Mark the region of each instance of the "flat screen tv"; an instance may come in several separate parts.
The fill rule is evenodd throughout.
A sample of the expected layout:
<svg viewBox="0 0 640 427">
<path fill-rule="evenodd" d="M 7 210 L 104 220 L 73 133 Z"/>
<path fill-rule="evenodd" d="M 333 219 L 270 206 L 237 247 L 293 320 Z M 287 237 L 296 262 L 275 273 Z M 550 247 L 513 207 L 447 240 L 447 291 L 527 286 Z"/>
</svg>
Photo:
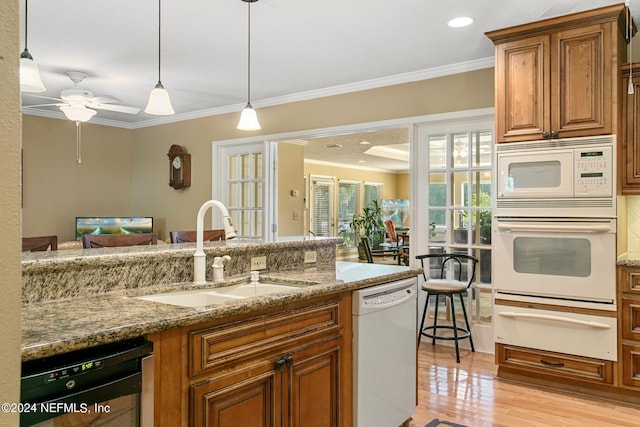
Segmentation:
<svg viewBox="0 0 640 427">
<path fill-rule="evenodd" d="M 75 224 L 75 236 L 76 240 L 81 240 L 83 234 L 119 234 L 148 233 L 153 232 L 153 217 L 76 217 Z"/>
</svg>

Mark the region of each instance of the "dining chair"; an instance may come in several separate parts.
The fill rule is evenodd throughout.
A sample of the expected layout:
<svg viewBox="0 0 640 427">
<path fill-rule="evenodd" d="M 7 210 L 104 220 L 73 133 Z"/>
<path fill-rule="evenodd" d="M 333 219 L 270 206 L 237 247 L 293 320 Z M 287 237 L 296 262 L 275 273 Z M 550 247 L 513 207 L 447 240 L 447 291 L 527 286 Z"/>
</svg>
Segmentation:
<svg viewBox="0 0 640 427">
<path fill-rule="evenodd" d="M 394 256 L 394 259 L 397 259 L 398 265 L 404 264 L 408 265 L 408 245 L 405 245 L 404 238 L 398 234 L 393 220 L 388 220 L 384 221 L 386 232 L 390 242 L 389 247 L 392 250 L 396 252 L 396 256 Z"/>
<path fill-rule="evenodd" d="M 365 257 L 368 263 L 374 263 L 374 258 L 379 257 L 384 258 L 393 257 L 397 253 L 395 251 L 386 249 L 379 250 L 375 250 L 371 249 L 371 245 L 369 239 L 366 237 L 362 237 L 361 240 L 362 246 L 364 251 Z"/>
<path fill-rule="evenodd" d="M 51 236 L 47 236 L 25 237 L 22 238 L 22 252 L 31 251 L 45 251 L 49 250 L 53 251 L 58 249 L 57 236 L 53 235 Z"/>
<path fill-rule="evenodd" d="M 424 282 L 421 287 L 427 294 L 419 330 L 418 345 L 423 335 L 432 339 L 433 346 L 437 339 L 446 340 L 451 340 L 455 341 L 456 361 L 460 362 L 458 341 L 469 338 L 471 352 L 475 351 L 466 309 L 463 297 L 467 295 L 475 276 L 476 268 L 478 261 L 476 257 L 464 254 L 448 253 L 431 253 L 416 256 L 416 259 L 420 260 Z M 438 308 L 441 295 L 448 299 L 451 315 L 452 325 L 438 325 Z M 430 296 L 436 296 L 436 302 L 434 312 L 434 322 L 432 326 L 424 326 L 429 304 Z M 457 294 L 462 308 L 466 329 L 457 325 L 454 298 Z M 440 334 L 438 330 L 449 330 L 453 332 L 453 336 Z M 432 267 L 435 271 L 436 278 L 430 278 Z"/>
<path fill-rule="evenodd" d="M 118 234 L 86 234 L 82 235 L 83 248 L 87 249 L 90 248 L 115 247 L 145 245 L 157 245 L 157 233 L 151 233 Z"/>
<path fill-rule="evenodd" d="M 197 231 L 170 231 L 170 239 L 171 243 L 196 242 Z M 212 230 L 204 230 L 203 235 L 203 241 L 216 241 L 225 240 L 225 234 L 224 229 L 216 229 Z"/>
</svg>

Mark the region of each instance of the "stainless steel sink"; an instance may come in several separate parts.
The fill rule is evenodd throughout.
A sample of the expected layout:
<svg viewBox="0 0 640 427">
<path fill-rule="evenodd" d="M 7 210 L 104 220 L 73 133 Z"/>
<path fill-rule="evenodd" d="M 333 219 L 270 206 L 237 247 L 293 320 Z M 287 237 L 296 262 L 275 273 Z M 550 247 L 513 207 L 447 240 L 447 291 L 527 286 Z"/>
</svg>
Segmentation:
<svg viewBox="0 0 640 427">
<path fill-rule="evenodd" d="M 245 283 L 236 285 L 187 291 L 178 291 L 146 295 L 132 298 L 143 300 L 185 307 L 201 307 L 240 300 L 247 298 L 289 291 L 299 287 L 266 283 Z"/>
</svg>

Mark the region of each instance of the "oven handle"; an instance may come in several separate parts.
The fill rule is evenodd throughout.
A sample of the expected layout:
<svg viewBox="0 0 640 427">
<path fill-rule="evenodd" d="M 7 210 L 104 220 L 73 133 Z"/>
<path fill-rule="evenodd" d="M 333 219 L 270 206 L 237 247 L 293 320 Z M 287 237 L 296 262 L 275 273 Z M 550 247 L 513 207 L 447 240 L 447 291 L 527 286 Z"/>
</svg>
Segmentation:
<svg viewBox="0 0 640 427">
<path fill-rule="evenodd" d="M 497 222 L 497 227 L 499 231 L 525 231 L 533 232 L 544 231 L 556 232 L 560 231 L 562 232 L 589 233 L 605 233 L 610 231 L 611 227 L 610 223 L 582 225 L 559 225 L 537 224 L 516 223 L 510 222 Z"/>
<path fill-rule="evenodd" d="M 525 313 L 509 312 L 498 312 L 501 316 L 513 318 L 528 318 L 533 319 L 548 320 L 560 322 L 580 325 L 600 329 L 609 329 L 612 327 L 609 325 L 592 321 L 586 321 L 564 317 L 542 314 Z"/>
</svg>

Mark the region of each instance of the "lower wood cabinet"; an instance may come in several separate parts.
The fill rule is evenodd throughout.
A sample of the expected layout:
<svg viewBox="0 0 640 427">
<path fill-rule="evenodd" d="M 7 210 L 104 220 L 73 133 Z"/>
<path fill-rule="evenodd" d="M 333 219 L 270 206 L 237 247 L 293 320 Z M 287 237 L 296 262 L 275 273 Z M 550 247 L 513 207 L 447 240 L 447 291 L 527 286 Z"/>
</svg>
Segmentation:
<svg viewBox="0 0 640 427">
<path fill-rule="evenodd" d="M 589 358 L 539 350 L 500 344 L 496 344 L 496 359 L 499 366 L 516 369 L 527 372 L 532 375 L 540 374 L 558 378 L 605 384 L 613 384 L 613 377 L 614 363 L 610 361 Z"/>
<path fill-rule="evenodd" d="M 153 335 L 156 358 L 156 424 L 170 426 L 180 425 L 225 427 L 238 426 L 282 426 L 303 427 L 350 426 L 352 421 L 351 338 L 351 294 L 345 294 L 302 302 L 279 310 L 271 309 L 245 316 L 181 329 L 178 333 L 169 331 Z"/>
<path fill-rule="evenodd" d="M 619 296 L 619 305 L 621 330 L 620 335 L 621 344 L 620 348 L 621 382 L 623 387 L 640 391 L 640 266 L 618 266 L 617 271 L 617 276 Z"/>
</svg>

